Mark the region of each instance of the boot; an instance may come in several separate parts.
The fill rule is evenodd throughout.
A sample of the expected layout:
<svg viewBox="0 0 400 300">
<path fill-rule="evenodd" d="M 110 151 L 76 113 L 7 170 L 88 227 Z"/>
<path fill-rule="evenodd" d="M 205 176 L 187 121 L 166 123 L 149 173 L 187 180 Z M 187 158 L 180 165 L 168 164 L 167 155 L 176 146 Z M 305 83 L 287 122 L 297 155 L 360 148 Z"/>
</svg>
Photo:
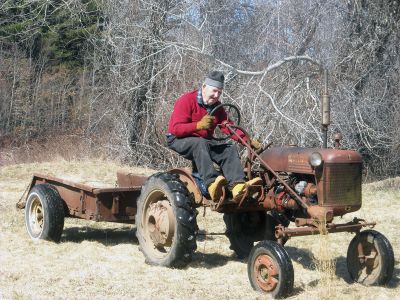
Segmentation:
<svg viewBox="0 0 400 300">
<path fill-rule="evenodd" d="M 221 175 L 217 177 L 214 182 L 209 185 L 208 190 L 209 194 L 211 198 L 214 202 L 218 202 L 222 196 L 224 187 L 227 183 L 227 181 L 224 176 L 221 176 Z"/>
<path fill-rule="evenodd" d="M 235 202 L 239 202 L 243 196 L 246 190 L 246 184 L 244 183 L 237 183 L 232 189 L 232 200 Z"/>
<path fill-rule="evenodd" d="M 247 190 L 248 187 L 253 186 L 260 185 L 262 184 L 262 180 L 260 177 L 256 177 L 244 183 L 238 183 L 233 187 L 232 192 L 232 200 L 235 202 L 239 202 Z"/>
<path fill-rule="evenodd" d="M 256 177 L 250 180 L 245 183 L 246 185 L 246 187 L 260 185 L 262 185 L 263 182 L 261 178 L 260 177 Z"/>
</svg>

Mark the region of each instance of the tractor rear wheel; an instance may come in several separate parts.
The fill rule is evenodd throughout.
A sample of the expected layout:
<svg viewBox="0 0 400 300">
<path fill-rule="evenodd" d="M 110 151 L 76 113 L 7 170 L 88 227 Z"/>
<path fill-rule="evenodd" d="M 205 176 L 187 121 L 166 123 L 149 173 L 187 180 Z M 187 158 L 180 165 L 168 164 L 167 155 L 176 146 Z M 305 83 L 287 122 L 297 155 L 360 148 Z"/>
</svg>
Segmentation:
<svg viewBox="0 0 400 300">
<path fill-rule="evenodd" d="M 247 267 L 249 280 L 253 289 L 262 292 L 267 293 L 274 298 L 286 297 L 292 292 L 294 281 L 294 272 L 291 260 L 286 250 L 277 242 L 265 240 L 267 241 L 262 241 L 255 245 L 250 254 Z"/>
<path fill-rule="evenodd" d="M 384 285 L 388 283 L 392 277 L 394 266 L 394 255 L 392 247 L 390 243 L 386 237 L 380 233 L 374 230 L 365 230 L 356 235 L 349 244 L 347 255 L 347 266 L 351 279 L 359 283 L 366 285 Z"/>
<path fill-rule="evenodd" d="M 137 203 L 137 209 L 136 220 L 137 230 L 136 235 L 139 241 L 140 249 L 146 257 L 146 263 L 170 267 L 183 267 L 191 261 L 192 255 L 196 248 L 196 237 L 197 231 L 196 212 L 193 206 L 193 202 L 192 196 L 176 174 L 166 173 L 157 173 L 149 178 L 143 187 Z"/>
<path fill-rule="evenodd" d="M 32 188 L 28 195 L 25 207 L 25 221 L 28 234 L 33 240 L 37 240 L 41 239 L 59 242 L 62 234 L 64 223 L 64 204 L 57 190 L 51 184 L 38 184 Z"/>
<path fill-rule="evenodd" d="M 258 211 L 254 212 L 225 213 L 223 218 L 226 226 L 226 234 L 231 244 L 229 249 L 233 250 L 240 259 L 246 258 L 249 254 L 256 241 L 265 240 L 276 240 L 274 232 L 277 223 L 273 217 L 263 211 Z"/>
</svg>

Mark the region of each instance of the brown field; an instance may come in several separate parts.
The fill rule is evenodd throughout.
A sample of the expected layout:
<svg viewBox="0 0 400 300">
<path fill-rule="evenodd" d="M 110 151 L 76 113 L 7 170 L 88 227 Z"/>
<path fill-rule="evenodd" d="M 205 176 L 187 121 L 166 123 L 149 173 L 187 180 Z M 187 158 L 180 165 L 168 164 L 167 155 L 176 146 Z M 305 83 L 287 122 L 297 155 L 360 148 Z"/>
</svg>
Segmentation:
<svg viewBox="0 0 400 300">
<path fill-rule="evenodd" d="M 248 282 L 246 261 L 237 260 L 229 248 L 229 242 L 225 236 L 199 236 L 194 261 L 185 269 L 171 269 L 145 265 L 143 256 L 139 250 L 134 226 L 120 224 L 98 223 L 66 218 L 61 244 L 43 241 L 37 242 L 30 240 L 25 230 L 23 211 L 15 209 L 15 204 L 21 197 L 34 172 L 40 172 L 93 184 L 114 184 L 116 170 L 123 168 L 115 163 L 101 161 L 83 162 L 70 162 L 61 160 L 57 162 L 5 166 L 0 169 L 0 299 L 125 299 L 129 298 L 152 299 L 261 299 L 269 297 L 253 291 Z M 366 287 L 350 282 L 346 267 L 346 249 L 353 235 L 346 232 L 324 236 L 299 237 L 291 240 L 285 246 L 293 262 L 295 273 L 294 293 L 290 299 L 400 299 L 400 238 L 398 232 L 400 228 L 400 179 L 396 178 L 363 186 L 363 207 L 359 212 L 344 217 L 343 221 L 352 219 L 355 215 L 378 223 L 375 229 L 381 232 L 391 241 L 395 254 L 395 268 L 393 278 L 386 287 Z M 209 232 L 225 232 L 222 216 L 208 210 L 204 218 L 202 208 L 197 219 L 201 230 Z M 136 172 L 150 174 L 152 170 L 130 169 Z M 332 259 L 331 264 L 322 264 L 320 259 Z"/>
</svg>

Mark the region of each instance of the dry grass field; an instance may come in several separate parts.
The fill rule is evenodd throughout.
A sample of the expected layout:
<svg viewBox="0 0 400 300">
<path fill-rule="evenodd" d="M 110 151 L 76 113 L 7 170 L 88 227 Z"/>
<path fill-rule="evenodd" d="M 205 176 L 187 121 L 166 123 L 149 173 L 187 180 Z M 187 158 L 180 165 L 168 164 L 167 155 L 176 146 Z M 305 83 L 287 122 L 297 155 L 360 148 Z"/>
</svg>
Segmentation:
<svg viewBox="0 0 400 300">
<path fill-rule="evenodd" d="M 114 184 L 116 170 L 124 168 L 113 163 L 101 161 L 83 162 L 72 162 L 60 160 L 56 162 L 25 164 L 5 166 L 0 169 L 0 299 L 160 299 L 268 299 L 269 297 L 253 291 L 248 281 L 246 261 L 237 260 L 229 248 L 229 243 L 225 235 L 198 236 L 198 247 L 192 263 L 186 269 L 170 269 L 146 265 L 135 235 L 135 226 L 121 224 L 99 223 L 70 219 L 66 219 L 62 240 L 59 244 L 43 241 L 35 242 L 29 239 L 25 229 L 23 211 L 15 209 L 15 205 L 25 190 L 33 172 L 45 173 L 91 184 Z M 343 221 L 352 219 L 355 215 L 378 223 L 375 229 L 381 232 L 391 241 L 395 254 L 395 268 L 393 278 L 386 287 L 366 287 L 351 282 L 346 268 L 346 249 L 353 235 L 346 232 L 324 236 L 299 237 L 291 240 L 285 246 L 293 262 L 295 272 L 294 293 L 289 299 L 400 299 L 400 216 L 400 178 L 364 185 L 363 196 L 363 208 L 357 213 L 344 217 Z M 225 231 L 222 215 L 207 210 L 204 218 L 202 208 L 197 219 L 201 231 L 220 233 Z M 130 169 L 135 172 L 150 174 L 150 170 Z M 320 259 L 328 259 L 329 264 L 323 264 Z"/>
</svg>

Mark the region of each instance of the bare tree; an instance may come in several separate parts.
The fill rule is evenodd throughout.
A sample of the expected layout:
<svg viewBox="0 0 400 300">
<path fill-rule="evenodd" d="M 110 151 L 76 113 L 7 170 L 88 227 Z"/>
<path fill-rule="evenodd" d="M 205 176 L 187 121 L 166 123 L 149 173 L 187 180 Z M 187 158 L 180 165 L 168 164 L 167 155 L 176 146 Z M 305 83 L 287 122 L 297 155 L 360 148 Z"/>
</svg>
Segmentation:
<svg viewBox="0 0 400 300">
<path fill-rule="evenodd" d="M 86 137 L 97 136 L 104 138 L 108 156 L 135 164 L 144 164 L 161 168 L 187 163 L 168 150 L 163 143 L 169 116 L 175 101 L 185 91 L 198 89 L 206 73 L 213 69 L 223 70 L 226 75 L 226 85 L 223 100 L 240 106 L 246 126 L 252 134 L 266 142 L 272 140 L 277 144 L 295 143 L 301 146 L 321 146 L 320 127 L 320 98 L 322 87 L 322 68 L 331 71 L 330 92 L 332 96 L 332 124 L 330 132 L 341 131 L 344 135 L 343 145 L 360 151 L 365 157 L 367 174 L 374 176 L 397 175 L 400 165 L 397 153 L 399 142 L 399 86 L 399 5 L 393 0 L 374 2 L 355 0 L 345 2 L 333 0 L 316 1 L 212 0 L 134 0 L 130 1 L 98 0 L 86 1 L 72 0 L 58 2 L 42 0 L 33 4 L 28 1 L 8 1 L 0 5 L 0 68 L 1 76 L 0 129 L 5 133 L 32 138 L 56 127 L 63 130 L 82 131 Z M 79 67 L 70 69 L 53 58 L 58 56 L 47 43 L 57 40 L 62 49 L 68 49 L 82 36 L 81 50 L 70 57 L 79 62 Z M 57 24 L 55 16 L 62 11 L 67 13 L 80 37 L 64 44 L 57 39 L 67 27 Z"/>
</svg>

